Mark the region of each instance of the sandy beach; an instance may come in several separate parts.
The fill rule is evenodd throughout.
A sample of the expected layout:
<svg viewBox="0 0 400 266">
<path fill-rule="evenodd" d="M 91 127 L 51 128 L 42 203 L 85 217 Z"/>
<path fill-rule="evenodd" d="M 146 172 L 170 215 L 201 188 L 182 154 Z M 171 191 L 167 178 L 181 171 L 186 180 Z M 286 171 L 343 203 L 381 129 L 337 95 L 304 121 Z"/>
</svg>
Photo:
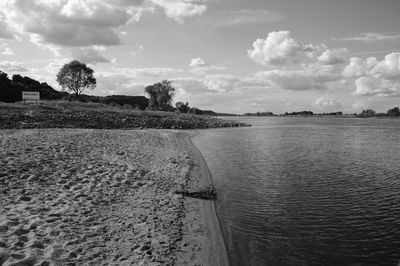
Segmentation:
<svg viewBox="0 0 400 266">
<path fill-rule="evenodd" d="M 104 130 L 82 129 L 29 129 L 25 130 L 0 130 L 0 265 L 188 265 L 227 265 L 226 253 L 212 201 L 201 200 L 182 196 L 173 192 L 183 189 L 195 190 L 208 185 L 211 179 L 204 161 L 189 139 L 191 133 L 168 130 Z"/>
</svg>

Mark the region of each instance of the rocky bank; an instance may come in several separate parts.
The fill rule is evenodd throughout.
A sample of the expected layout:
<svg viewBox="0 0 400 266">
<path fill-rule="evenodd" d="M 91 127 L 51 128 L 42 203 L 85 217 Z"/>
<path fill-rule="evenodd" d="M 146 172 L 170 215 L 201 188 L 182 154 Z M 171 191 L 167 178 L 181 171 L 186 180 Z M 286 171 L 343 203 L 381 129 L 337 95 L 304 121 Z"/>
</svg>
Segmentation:
<svg viewBox="0 0 400 266">
<path fill-rule="evenodd" d="M 200 129 L 211 128 L 248 126 L 243 123 L 219 119 L 206 116 L 196 115 L 155 112 L 137 111 L 121 111 L 99 110 L 72 110 L 44 109 L 39 107 L 25 108 L 11 108 L 10 106 L 2 109 L 0 105 L 0 129 L 11 129 L 16 128 L 20 129 L 33 128 L 78 128 L 101 129 L 141 129 L 146 128 L 169 129 Z"/>
</svg>

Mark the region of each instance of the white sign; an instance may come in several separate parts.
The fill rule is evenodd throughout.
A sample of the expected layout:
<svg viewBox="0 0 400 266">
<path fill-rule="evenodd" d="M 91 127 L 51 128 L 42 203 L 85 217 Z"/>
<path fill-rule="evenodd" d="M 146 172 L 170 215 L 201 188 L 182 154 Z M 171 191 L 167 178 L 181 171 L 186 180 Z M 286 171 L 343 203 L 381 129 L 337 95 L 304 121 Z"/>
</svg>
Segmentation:
<svg viewBox="0 0 400 266">
<path fill-rule="evenodd" d="M 22 93 L 22 100 L 40 100 L 40 92 L 24 91 Z"/>
</svg>

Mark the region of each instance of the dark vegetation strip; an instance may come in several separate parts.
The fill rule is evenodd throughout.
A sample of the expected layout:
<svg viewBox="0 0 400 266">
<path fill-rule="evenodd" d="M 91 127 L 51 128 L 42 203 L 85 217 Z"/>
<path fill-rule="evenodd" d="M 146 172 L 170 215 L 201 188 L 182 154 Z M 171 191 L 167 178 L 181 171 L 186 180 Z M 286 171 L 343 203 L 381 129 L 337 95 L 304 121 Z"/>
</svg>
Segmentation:
<svg viewBox="0 0 400 266">
<path fill-rule="evenodd" d="M 0 129 L 46 128 L 76 128 L 99 129 L 136 129 L 140 128 L 177 129 L 198 129 L 228 127 L 235 127 L 248 126 L 245 124 L 233 121 L 223 120 L 206 116 L 174 114 L 168 113 L 163 114 L 159 112 L 124 112 L 110 111 L 72 110 L 64 111 L 66 110 L 36 109 L 26 109 L 0 108 Z"/>
</svg>

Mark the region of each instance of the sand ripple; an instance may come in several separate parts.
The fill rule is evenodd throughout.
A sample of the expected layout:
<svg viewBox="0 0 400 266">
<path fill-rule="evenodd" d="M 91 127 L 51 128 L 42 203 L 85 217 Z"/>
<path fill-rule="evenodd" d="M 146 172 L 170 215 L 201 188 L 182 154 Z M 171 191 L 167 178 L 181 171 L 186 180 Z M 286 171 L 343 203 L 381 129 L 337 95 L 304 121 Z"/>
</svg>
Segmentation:
<svg viewBox="0 0 400 266">
<path fill-rule="evenodd" d="M 177 243 L 182 237 L 181 227 L 183 200 L 171 192 L 179 186 L 185 185 L 190 168 L 190 159 L 183 142 L 178 134 L 166 136 L 150 131 L 64 130 L 0 130 L 1 148 L 0 157 L 0 265 L 169 265 L 174 263 Z"/>
</svg>

